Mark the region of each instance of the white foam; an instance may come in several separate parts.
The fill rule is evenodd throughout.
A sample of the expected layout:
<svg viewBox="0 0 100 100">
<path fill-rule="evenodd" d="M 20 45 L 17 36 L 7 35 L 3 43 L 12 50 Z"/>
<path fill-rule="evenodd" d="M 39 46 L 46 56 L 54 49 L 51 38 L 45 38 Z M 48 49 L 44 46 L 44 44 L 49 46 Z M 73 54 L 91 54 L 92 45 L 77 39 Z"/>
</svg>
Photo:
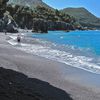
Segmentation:
<svg viewBox="0 0 100 100">
<path fill-rule="evenodd" d="M 23 33 L 16 33 L 18 34 L 13 34 L 8 36 L 13 40 L 16 40 L 18 35 L 20 35 L 21 39 L 22 38 L 27 34 Z"/>
<path fill-rule="evenodd" d="M 14 46 L 18 44 L 19 43 L 14 42 L 10 40 L 9 42 L 8 40 L 8 43 Z"/>
<path fill-rule="evenodd" d="M 16 40 L 17 38 L 17 36 L 15 35 L 11 36 L 9 36 L 11 39 Z"/>
<path fill-rule="evenodd" d="M 64 63 L 71 66 L 83 69 L 94 73 L 99 73 L 100 75 L 100 66 L 94 63 L 92 63 L 92 61 L 93 59 L 88 57 L 82 56 L 77 56 L 67 52 L 56 50 L 54 50 L 48 47 L 44 47 L 40 45 L 33 45 L 29 46 L 29 44 L 27 47 L 23 47 L 17 48 L 24 51 L 25 51 L 25 52 L 34 54 L 40 56 L 51 59 Z"/>
<path fill-rule="evenodd" d="M 93 58 L 88 57 L 84 56 L 78 56 L 70 52 L 61 51 L 59 50 L 53 49 L 47 46 L 43 46 L 38 44 L 27 44 L 21 43 L 19 47 L 18 45 L 16 48 L 26 52 L 29 53 L 30 53 L 43 57 L 57 61 L 64 63 L 73 67 L 81 68 L 82 69 L 95 73 L 100 74 L 100 68 L 99 64 L 93 62 Z M 11 40 L 7 42 L 11 43 L 10 44 L 15 46 L 19 44 L 15 42 L 16 41 Z M 13 39 L 15 39 L 14 36 Z"/>
</svg>

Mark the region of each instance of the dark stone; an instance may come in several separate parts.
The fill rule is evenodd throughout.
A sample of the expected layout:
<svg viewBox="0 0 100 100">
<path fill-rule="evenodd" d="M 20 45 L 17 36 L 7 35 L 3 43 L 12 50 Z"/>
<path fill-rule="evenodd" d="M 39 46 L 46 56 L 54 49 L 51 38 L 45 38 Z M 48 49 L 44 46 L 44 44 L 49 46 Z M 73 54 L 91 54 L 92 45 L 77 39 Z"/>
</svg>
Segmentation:
<svg viewBox="0 0 100 100">
<path fill-rule="evenodd" d="M 15 29 L 13 23 L 10 23 L 9 26 L 8 24 L 6 28 L 7 32 L 13 33 L 17 33 L 18 31 L 19 30 Z"/>
<path fill-rule="evenodd" d="M 50 85 L 49 83 L 33 78 L 30 78 L 23 74 L 9 69 L 5 69 L 0 67 L 0 100 L 73 100 L 70 96 L 69 94 L 68 94 L 64 91 L 60 89 Z"/>
<path fill-rule="evenodd" d="M 59 21 L 55 22 L 51 21 L 48 21 L 48 30 L 74 30 L 75 29 L 74 26 L 68 23 L 63 22 Z"/>
<path fill-rule="evenodd" d="M 8 18 L 4 17 L 6 18 L 3 17 L 3 19 L 0 19 L 0 32 L 3 32 L 5 30 L 8 32 L 14 33 L 18 32 L 16 23 L 14 22 L 15 21 Z M 11 20 L 11 21 L 8 25 L 8 21 Z M 15 27 L 16 27 L 16 28 L 15 29 Z"/>
<path fill-rule="evenodd" d="M 3 23 L 4 23 L 2 19 L 0 19 L 0 32 L 4 31 L 3 30 Z"/>
<path fill-rule="evenodd" d="M 47 33 L 48 30 L 53 30 L 51 31 L 58 30 L 63 30 L 67 31 L 71 30 L 75 30 L 74 26 L 68 23 L 63 22 L 59 21 L 55 22 L 51 21 L 47 21 L 40 19 L 34 19 L 33 22 L 33 28 L 32 32 L 46 33 Z"/>
<path fill-rule="evenodd" d="M 11 17 L 9 14 L 5 16 L 4 15 L 5 11 L 6 13 L 7 2 L 10 0 L 0 0 L 0 32 L 3 32 L 5 30 L 8 32 L 14 33 L 18 32 L 17 29 L 14 28 L 18 26 L 15 24 L 15 21 L 8 17 L 9 15 Z M 11 20 L 10 24 L 9 22 L 8 24 L 9 20 Z"/>
<path fill-rule="evenodd" d="M 0 0 L 0 4 L 5 4 L 10 0 Z"/>
<path fill-rule="evenodd" d="M 46 21 L 41 19 L 34 19 L 33 22 L 33 27 L 32 32 L 47 33 L 48 33 L 48 26 Z"/>
</svg>

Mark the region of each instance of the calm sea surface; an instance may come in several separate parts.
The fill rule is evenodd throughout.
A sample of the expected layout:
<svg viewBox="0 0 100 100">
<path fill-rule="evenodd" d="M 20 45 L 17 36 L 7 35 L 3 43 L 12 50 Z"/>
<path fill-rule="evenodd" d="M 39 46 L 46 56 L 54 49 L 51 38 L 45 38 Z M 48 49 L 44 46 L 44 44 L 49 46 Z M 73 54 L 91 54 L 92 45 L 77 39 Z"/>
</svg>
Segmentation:
<svg viewBox="0 0 100 100">
<path fill-rule="evenodd" d="M 77 31 L 66 33 L 68 32 L 58 31 L 51 31 L 47 34 L 39 34 L 33 35 L 33 37 L 38 38 L 39 38 L 53 42 L 60 45 L 65 45 L 69 46 L 67 45 L 72 46 L 78 48 L 88 49 L 92 50 L 95 54 L 100 55 L 100 31 Z"/>
</svg>

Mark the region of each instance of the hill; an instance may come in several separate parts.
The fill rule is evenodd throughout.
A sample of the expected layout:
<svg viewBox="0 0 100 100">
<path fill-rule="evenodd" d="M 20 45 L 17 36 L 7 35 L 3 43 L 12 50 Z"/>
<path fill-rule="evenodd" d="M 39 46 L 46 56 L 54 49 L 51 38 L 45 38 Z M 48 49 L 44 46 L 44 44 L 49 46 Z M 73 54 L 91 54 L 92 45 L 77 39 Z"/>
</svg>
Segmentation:
<svg viewBox="0 0 100 100">
<path fill-rule="evenodd" d="M 89 14 L 88 16 L 86 13 L 86 12 L 84 8 L 80 8 L 85 11 L 77 11 L 79 12 L 81 16 L 77 15 L 76 13 L 66 9 L 65 11 L 60 11 L 56 9 L 54 9 L 47 5 L 41 0 L 9 0 L 8 4 L 3 6 L 2 4 L 1 8 L 2 14 L 1 19 L 3 19 L 4 19 L 4 16 L 3 16 L 7 9 L 7 12 L 8 10 L 9 14 L 6 14 L 7 17 L 5 17 L 8 21 L 9 23 L 8 16 L 10 14 L 12 16 L 12 22 L 10 26 L 10 31 L 12 28 L 11 29 L 13 22 L 15 22 L 19 28 L 26 29 L 32 29 L 34 33 L 35 32 L 43 32 L 47 33 L 48 30 L 68 30 L 66 31 L 72 30 L 77 30 L 75 29 L 83 30 L 87 28 L 83 28 L 86 27 L 87 26 L 91 28 L 88 28 L 88 29 L 95 28 L 93 27 L 97 28 L 97 26 L 100 27 L 97 20 L 99 19 L 97 18 L 87 11 Z M 5 20 L 3 21 L 1 20 L 1 24 L 2 28 L 1 31 L 5 29 L 6 26 L 4 27 L 5 24 L 2 24 L 5 22 L 6 24 Z M 82 18 L 85 14 L 86 16 L 86 18 Z M 3 7 L 5 10 L 5 11 L 2 11 Z M 83 15 L 81 15 L 81 12 L 83 12 L 82 13 Z M 97 19 L 95 22 L 94 19 Z M 70 12 L 72 13 L 68 13 L 68 11 Z M 72 9 L 71 7 L 70 9 Z M 87 17 L 89 16 L 89 18 Z M 82 21 L 83 19 L 83 23 Z M 85 26 L 83 27 L 81 26 Z M 78 18 L 80 19 L 77 19 Z"/>
<path fill-rule="evenodd" d="M 41 0 L 9 0 L 9 4 L 13 4 L 18 5 L 27 6 L 33 9 L 38 6 L 43 6 L 50 9 L 54 9 L 52 8 L 45 3 Z"/>
<path fill-rule="evenodd" d="M 56 10 L 49 9 L 43 6 L 38 6 L 33 9 L 35 10 L 30 9 L 30 7 L 29 7 L 18 5 L 13 6 L 10 4 L 11 5 L 7 5 L 7 9 L 9 13 L 10 12 L 11 15 L 14 19 L 18 25 L 19 27 L 25 29 L 23 28 L 31 29 L 33 28 L 34 30 L 34 26 L 37 31 L 37 29 L 42 30 L 40 29 L 48 30 L 46 29 L 51 30 L 72 30 L 76 28 L 76 24 L 73 23 L 76 23 L 75 19 L 67 14 L 61 13 L 60 11 Z M 46 25 L 47 27 L 47 28 L 45 27 Z M 37 26 L 39 27 L 35 27 L 36 26 Z"/>
<path fill-rule="evenodd" d="M 37 32 L 46 33 L 49 31 L 47 30 L 64 30 L 68 31 L 71 30 L 80 29 L 81 27 L 78 23 L 76 24 L 75 18 L 70 16 L 67 14 L 65 14 L 57 10 L 48 9 L 49 6 L 46 7 L 45 3 L 44 3 L 40 0 L 26 1 L 28 0 L 22 1 L 24 0 L 17 0 L 13 1 L 13 0 L 8 3 L 9 0 L 3 0 L 2 2 L 1 0 L 0 13 L 1 11 L 0 18 L 0 30 L 1 32 L 5 30 L 8 32 L 17 32 L 19 31 L 15 29 L 21 28 L 24 29 L 28 28 L 26 29 L 32 29 L 33 32 Z M 37 5 L 33 6 L 34 8 L 35 9 L 31 9 L 31 7 L 27 6 L 29 4 L 30 6 L 34 4 L 36 3 Z M 23 4 L 27 4 L 26 6 Z M 44 6 L 42 5 L 43 3 L 44 5 Z M 19 3 L 21 4 L 18 4 Z"/>
<path fill-rule="evenodd" d="M 100 18 L 98 18 L 87 10 L 87 9 L 80 7 L 82 8 L 66 8 L 60 11 L 64 11 L 63 12 L 75 17 L 78 22 L 83 26 L 93 28 L 100 29 Z"/>
</svg>

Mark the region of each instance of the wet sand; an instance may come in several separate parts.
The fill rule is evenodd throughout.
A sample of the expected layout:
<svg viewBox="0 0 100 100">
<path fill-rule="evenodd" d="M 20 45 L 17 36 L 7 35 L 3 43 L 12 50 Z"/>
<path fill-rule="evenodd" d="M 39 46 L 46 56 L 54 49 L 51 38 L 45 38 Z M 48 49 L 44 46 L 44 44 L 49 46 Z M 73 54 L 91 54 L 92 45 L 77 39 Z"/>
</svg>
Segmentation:
<svg viewBox="0 0 100 100">
<path fill-rule="evenodd" d="M 22 51 L 18 50 L 14 47 L 8 43 L 7 44 L 7 40 L 5 39 L 9 38 L 2 33 L 0 33 L 0 66 L 7 69 L 10 69 L 23 73 L 31 78 L 36 78 L 49 83 L 54 86 L 63 90 L 72 95 L 70 96 L 75 100 L 100 100 L 100 85 L 99 87 L 100 81 L 100 75 L 95 74 L 93 73 L 87 72 L 87 71 L 76 68 L 71 67 L 61 63 L 44 58 L 30 54 L 26 53 Z"/>
</svg>

